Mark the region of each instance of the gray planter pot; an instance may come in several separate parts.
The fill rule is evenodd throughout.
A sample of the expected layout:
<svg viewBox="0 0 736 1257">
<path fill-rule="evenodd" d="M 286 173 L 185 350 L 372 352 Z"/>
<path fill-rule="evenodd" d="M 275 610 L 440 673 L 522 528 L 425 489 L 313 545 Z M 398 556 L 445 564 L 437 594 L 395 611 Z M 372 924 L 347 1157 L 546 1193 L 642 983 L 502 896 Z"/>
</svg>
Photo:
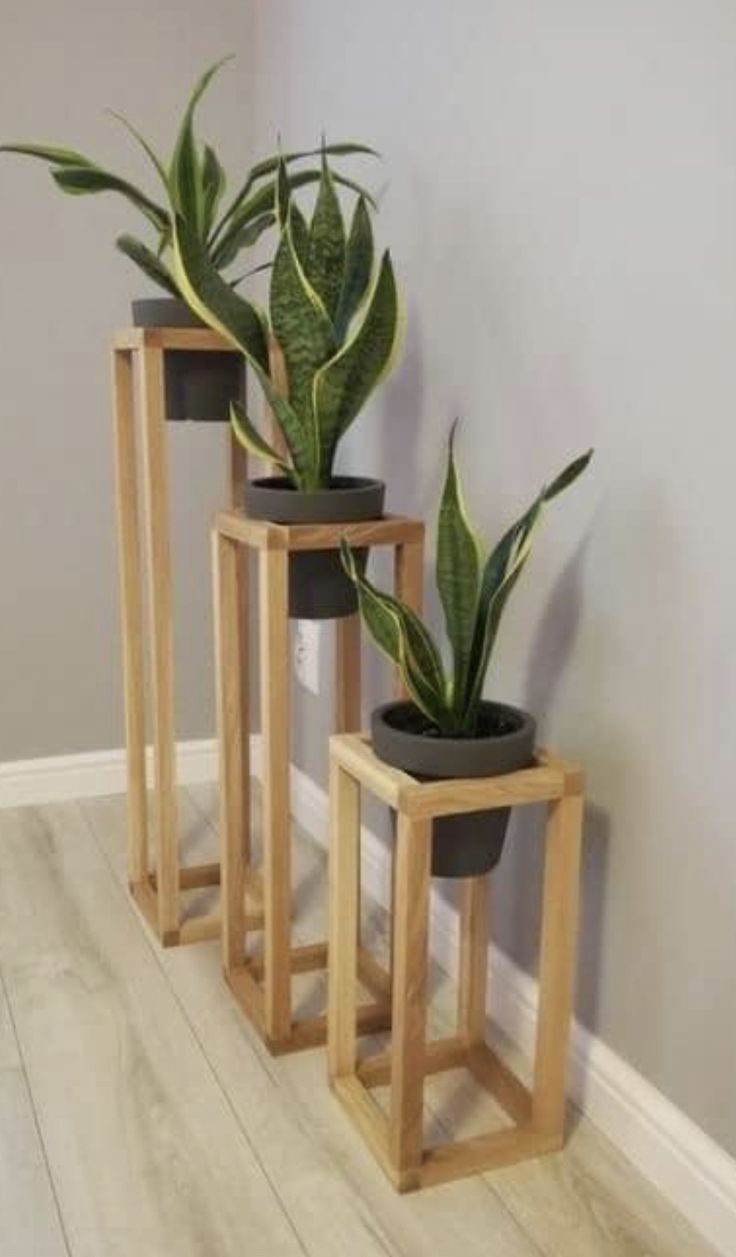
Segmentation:
<svg viewBox="0 0 736 1257">
<path fill-rule="evenodd" d="M 166 416 L 171 421 L 190 420 L 200 422 L 228 422 L 231 399 L 245 400 L 245 361 L 238 352 L 208 352 L 165 350 L 164 361 Z M 138 327 L 170 327 L 175 328 L 202 327 L 202 323 L 183 301 L 171 298 L 155 298 L 132 301 L 133 324 Z"/>
<path fill-rule="evenodd" d="M 527 713 L 511 706 L 490 702 L 482 703 L 483 735 L 473 738 L 450 738 L 433 735 L 423 714 L 411 702 L 393 702 L 379 708 L 372 714 L 372 734 L 374 750 L 382 760 L 423 780 L 496 776 L 527 767 L 533 762 L 536 727 L 534 719 Z M 477 876 L 493 869 L 501 858 L 510 812 L 509 807 L 436 818 L 433 823 L 432 874 L 439 877 L 458 878 Z"/>
<path fill-rule="evenodd" d="M 331 488 L 312 492 L 304 492 L 293 488 L 285 478 L 277 476 L 248 481 L 245 491 L 245 510 L 250 517 L 278 523 L 334 523 L 377 519 L 383 516 L 385 484 L 376 480 L 344 476 L 334 477 Z M 354 587 L 342 568 L 339 552 L 335 550 L 294 552 L 289 558 L 289 614 L 291 618 L 314 619 L 336 619 L 356 613 L 358 604 Z M 367 550 L 360 550 L 361 557 L 367 556 Z"/>
</svg>

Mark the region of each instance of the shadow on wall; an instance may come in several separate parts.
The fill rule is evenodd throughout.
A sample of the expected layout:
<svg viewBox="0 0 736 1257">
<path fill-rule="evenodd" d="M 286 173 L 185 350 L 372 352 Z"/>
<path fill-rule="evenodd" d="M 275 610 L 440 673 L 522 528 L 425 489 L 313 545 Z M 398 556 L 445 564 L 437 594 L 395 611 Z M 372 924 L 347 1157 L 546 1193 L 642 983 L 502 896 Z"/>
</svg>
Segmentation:
<svg viewBox="0 0 736 1257">
<path fill-rule="evenodd" d="M 537 972 L 543 869 L 542 835 L 544 822 L 543 808 L 517 810 L 513 819 L 508 844 L 498 875 L 492 928 L 494 941 L 529 973 Z M 524 703 L 538 718 L 543 729 L 546 714 L 552 709 L 563 675 L 573 658 L 581 611 L 582 573 L 589 537 L 584 536 L 556 582 L 533 639 Z M 600 808 L 587 804 L 585 814 L 581 883 L 581 916 L 576 1015 L 580 1022 L 594 1032 L 598 1021 L 599 974 L 610 835 L 610 816 Z"/>
<path fill-rule="evenodd" d="M 382 422 L 376 424 L 376 466 L 380 468 L 387 481 L 388 491 L 387 496 L 388 510 L 407 515 L 417 513 L 416 487 L 419 478 L 412 474 L 417 451 L 421 448 L 421 433 L 426 372 L 421 352 L 417 319 L 410 316 L 401 369 L 385 384 Z"/>
</svg>

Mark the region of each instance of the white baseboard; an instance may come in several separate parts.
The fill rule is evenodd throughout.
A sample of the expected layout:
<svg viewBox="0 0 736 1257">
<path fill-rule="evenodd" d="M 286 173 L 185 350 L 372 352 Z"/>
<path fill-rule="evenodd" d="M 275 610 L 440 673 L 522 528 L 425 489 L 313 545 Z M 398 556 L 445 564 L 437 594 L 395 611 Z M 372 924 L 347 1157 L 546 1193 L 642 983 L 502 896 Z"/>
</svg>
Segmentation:
<svg viewBox="0 0 736 1257">
<path fill-rule="evenodd" d="M 0 808 L 28 806 L 126 792 L 126 760 L 124 748 L 0 763 Z M 217 746 L 214 738 L 179 743 L 177 747 L 177 769 L 179 781 L 184 785 L 215 780 L 217 773 Z M 152 747 L 147 747 L 148 773 L 152 770 Z"/>
<path fill-rule="evenodd" d="M 655 1184 L 705 1238 L 726 1257 L 736 1254 L 736 1161 L 602 1041 L 575 1022 L 572 1043 L 571 1094 L 576 1103 L 649 1180 Z M 32 760 L 0 763 L 0 807 L 17 807 L 125 792 L 125 751 L 117 749 Z M 537 1011 L 537 982 L 496 947 L 489 949 L 494 1018 L 506 1035 L 530 1057 L 533 1050 Z M 319 841 L 326 844 L 329 812 L 326 792 L 301 771 L 292 766 L 292 810 L 297 820 Z M 454 909 L 440 896 L 432 895 L 432 938 L 435 957 L 444 970 L 455 972 L 458 940 L 457 918 Z M 217 778 L 217 750 L 214 738 L 180 743 L 177 748 L 179 782 L 193 784 Z M 363 827 L 363 874 L 366 891 L 384 905 L 388 903 L 389 865 L 386 849 L 378 837 Z M 260 738 L 252 738 L 252 767 L 257 775 L 260 769 Z"/>
</svg>

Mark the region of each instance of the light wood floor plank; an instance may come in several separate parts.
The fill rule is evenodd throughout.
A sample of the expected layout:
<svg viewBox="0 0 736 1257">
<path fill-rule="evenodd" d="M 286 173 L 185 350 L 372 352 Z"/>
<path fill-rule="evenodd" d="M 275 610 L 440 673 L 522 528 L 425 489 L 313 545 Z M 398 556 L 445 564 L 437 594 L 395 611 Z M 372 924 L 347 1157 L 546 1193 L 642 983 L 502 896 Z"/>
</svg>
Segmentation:
<svg viewBox="0 0 736 1257">
<path fill-rule="evenodd" d="M 6 1257 L 68 1257 L 68 1252 L 34 1115 L 29 1091 L 2 982 L 0 980 L 0 1252 Z"/>
<path fill-rule="evenodd" d="M 217 946 L 207 945 L 156 953 L 185 1009 L 242 1124 L 259 1149 L 265 1167 L 278 1178 L 281 1195 L 309 1253 L 317 1257 L 426 1257 L 427 1253 L 458 1254 L 469 1257 L 499 1257 L 538 1257 L 538 1251 L 504 1208 L 478 1180 L 455 1184 L 438 1192 L 400 1199 L 387 1183 L 327 1088 L 324 1050 L 273 1059 L 252 1032 L 221 981 Z M 296 842 L 297 882 L 302 878 L 296 902 L 308 907 L 301 915 L 297 934 L 315 934 L 320 914 L 315 907 L 323 871 L 323 853 L 306 841 Z M 120 799 L 90 801 L 84 807 L 102 845 L 123 877 L 118 854 L 124 816 Z M 191 829 L 194 822 L 185 799 L 179 798 L 183 824 Z M 320 977 L 315 984 L 320 998 L 324 998 L 324 980 Z"/>
<path fill-rule="evenodd" d="M 82 1257 L 242 1257 L 243 1251 L 262 1257 L 297 1257 L 303 1250 L 273 1189 L 234 1117 L 151 951 L 120 887 L 114 881 L 77 805 L 59 806 L 0 815 L 0 950 L 7 991 L 72 1255 Z"/>
<path fill-rule="evenodd" d="M 564 1151 L 479 1178 L 515 1218 L 544 1257 L 651 1257 L 717 1257 L 715 1251 L 669 1203 L 582 1114 L 574 1113 L 572 1134 Z M 428 1139 L 439 1142 L 481 1133 L 507 1125 L 510 1119 L 501 1107 L 469 1078 L 465 1071 L 456 1071 L 427 1080 L 425 1128 Z M 429 1033 L 436 1039 L 454 1033 L 457 1001 L 455 982 L 433 964 L 430 973 Z M 299 829 L 300 839 L 296 844 L 302 873 L 312 890 L 326 884 L 324 850 Z M 374 903 L 364 915 L 372 945 L 384 958 L 388 955 L 387 915 Z M 513 1045 L 496 1034 L 494 1045 L 527 1083 L 531 1081 L 530 1065 Z M 216 796 L 208 785 L 189 788 L 199 809 L 216 825 Z M 316 922 L 324 923 L 324 904 L 319 894 L 311 893 L 304 898 L 303 910 Z M 295 1074 L 306 1069 L 296 1057 L 287 1066 Z M 382 1089 L 374 1093 L 379 1101 L 387 1102 L 387 1094 Z"/>
<path fill-rule="evenodd" d="M 709 1257 L 712 1251 L 585 1119 L 580 1120 L 567 1149 L 552 1157 L 400 1199 L 394 1194 L 326 1086 L 323 1051 L 273 1060 L 250 1030 L 222 982 L 216 943 L 162 952 L 145 932 L 125 896 L 125 800 L 116 798 L 0 816 L 0 953 L 42 1135 L 69 1238 L 71 1257 L 214 1257 L 306 1254 L 324 1257 L 425 1257 L 429 1253 L 484 1257 Z M 434 1138 L 470 1134 L 502 1114 L 465 1076 L 454 1073 L 430 1081 L 425 1126 Z M 324 851 L 296 834 L 296 936 L 300 942 L 324 936 Z M 212 792 L 206 787 L 180 792 L 181 833 L 191 862 L 217 858 Z M 452 981 L 433 968 L 430 1027 L 437 1038 L 450 1031 L 457 1000 Z M 385 913 L 375 905 L 366 913 L 372 941 L 385 948 Z M 58 1257 L 49 1245 L 9 1252 L 8 1257 Z M 323 999 L 324 979 L 311 975 L 311 998 Z M 209 906 L 216 890 L 192 897 L 198 907 Z M 0 1106 L 5 1072 L 0 1046 Z"/>
</svg>

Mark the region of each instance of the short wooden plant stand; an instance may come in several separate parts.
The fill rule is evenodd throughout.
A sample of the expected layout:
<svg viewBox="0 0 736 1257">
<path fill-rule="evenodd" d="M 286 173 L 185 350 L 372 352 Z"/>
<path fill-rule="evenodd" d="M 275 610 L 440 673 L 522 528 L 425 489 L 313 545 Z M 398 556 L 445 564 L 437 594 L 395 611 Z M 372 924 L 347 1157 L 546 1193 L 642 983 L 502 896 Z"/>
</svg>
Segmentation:
<svg viewBox="0 0 736 1257">
<path fill-rule="evenodd" d="M 292 1009 L 292 974 L 325 970 L 328 945 L 293 946 L 290 790 L 290 667 L 288 604 L 288 561 L 295 551 L 338 549 L 341 536 L 355 547 L 393 547 L 396 594 L 417 610 L 421 608 L 424 526 L 420 521 L 392 516 L 359 523 L 281 525 L 249 519 L 240 512 L 219 513 L 213 532 L 221 789 L 221 841 L 224 975 L 238 1002 L 274 1054 L 320 1045 L 326 1041 L 326 1016 L 294 1019 Z M 246 569 L 237 562 L 242 551 L 257 553 L 259 574 L 259 635 L 262 757 L 262 824 L 263 946 L 253 954 L 246 947 L 246 934 L 254 927 L 246 920 L 243 889 L 249 869 L 250 827 L 248 748 L 250 730 L 242 695 L 247 690 L 248 648 L 247 625 L 238 588 Z M 340 732 L 360 728 L 361 685 L 359 616 L 353 615 L 336 620 L 335 725 Z M 361 979 L 373 998 L 356 1012 L 359 1028 L 367 1032 L 389 1027 L 391 976 L 359 942 L 356 920 L 355 940 Z"/>
<path fill-rule="evenodd" d="M 402 1193 L 509 1164 L 560 1148 L 564 1138 L 566 1069 L 576 944 L 584 778 L 578 766 L 539 750 L 535 766 L 500 777 L 423 783 L 377 759 L 368 740 L 358 734 L 331 738 L 331 806 L 328 1055 L 331 1084 L 386 1174 Z M 462 886 L 458 1020 L 457 1035 L 440 1041 L 426 1042 L 427 955 L 432 819 L 437 816 L 541 802 L 548 804 L 540 961 L 540 998 L 533 1087 L 529 1091 L 485 1041 L 488 922 L 488 875 L 463 880 Z M 393 974 L 391 1049 L 358 1060 L 356 1046 L 356 974 L 357 871 L 360 853 L 360 786 L 364 786 L 398 813 L 392 934 Z M 464 1066 L 504 1107 L 514 1125 L 482 1136 L 426 1148 L 423 1139 L 424 1082 L 426 1075 Z M 389 1114 L 378 1106 L 369 1089 L 389 1084 Z"/>
<path fill-rule="evenodd" d="M 181 867 L 177 828 L 172 589 L 167 440 L 164 388 L 164 352 L 169 351 L 222 351 L 231 348 L 221 337 L 206 328 L 131 328 L 115 333 L 112 350 L 113 396 L 127 755 L 129 884 L 136 903 L 164 946 L 195 942 L 220 934 L 220 912 L 191 917 L 182 912 L 180 894 L 220 883 L 219 863 Z M 153 762 L 153 868 L 151 862 L 147 808 L 146 735 L 146 652 L 149 657 L 152 697 Z M 238 503 L 246 476 L 246 457 L 237 442 L 231 437 L 231 502 Z M 260 920 L 257 909 L 258 886 L 251 888 L 256 904 L 254 920 Z M 141 442 L 142 474 L 139 478 L 137 444 Z M 140 553 L 142 529 L 146 563 Z M 144 600 L 147 604 L 147 630 L 143 612 Z"/>
</svg>

